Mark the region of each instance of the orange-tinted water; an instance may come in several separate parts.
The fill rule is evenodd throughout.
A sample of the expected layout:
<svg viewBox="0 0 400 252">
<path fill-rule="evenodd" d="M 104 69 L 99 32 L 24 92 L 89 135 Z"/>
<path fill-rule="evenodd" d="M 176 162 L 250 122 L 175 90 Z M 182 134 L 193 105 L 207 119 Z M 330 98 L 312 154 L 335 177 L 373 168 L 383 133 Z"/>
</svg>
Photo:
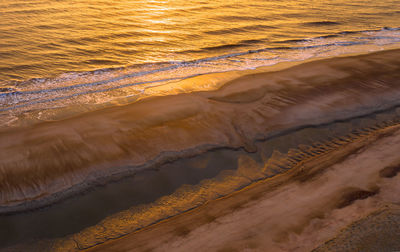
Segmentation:
<svg viewBox="0 0 400 252">
<path fill-rule="evenodd" d="M 266 1 L 260 0 L 244 1 L 202 1 L 198 0 L 146 1 L 98 1 L 78 0 L 56 1 L 20 0 L 13 1 L 5 0 L 0 2 L 0 126 L 18 124 L 20 118 L 29 119 L 52 120 L 61 118 L 58 111 L 48 111 L 62 108 L 66 114 L 75 114 L 91 110 L 93 105 L 108 106 L 117 99 L 135 100 L 150 86 L 156 86 L 202 74 L 266 66 L 286 61 L 296 61 L 313 58 L 378 50 L 391 46 L 397 47 L 400 40 L 400 0 L 373 2 L 365 0 L 353 1 L 336 0 L 316 1 Z"/>
</svg>

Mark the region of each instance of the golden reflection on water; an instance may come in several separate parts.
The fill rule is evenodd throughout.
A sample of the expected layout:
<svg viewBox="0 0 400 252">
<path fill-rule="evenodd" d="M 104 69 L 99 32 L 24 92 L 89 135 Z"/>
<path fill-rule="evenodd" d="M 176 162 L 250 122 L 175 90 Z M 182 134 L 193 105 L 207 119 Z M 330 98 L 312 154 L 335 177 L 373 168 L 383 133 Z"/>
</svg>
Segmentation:
<svg viewBox="0 0 400 252">
<path fill-rule="evenodd" d="M 42 1 L 4 0 L 0 4 L 0 79 L 28 79 L 34 77 L 43 77 L 70 71 L 85 71 L 111 67 L 123 66 L 146 62 L 162 62 L 174 60 L 187 60 L 212 56 L 235 51 L 243 51 L 267 46 L 273 41 L 313 37 L 340 31 L 399 26 L 399 14 L 393 7 L 397 1 L 372 2 L 365 0 L 361 0 L 351 3 L 342 0 L 308 1 L 272 1 L 254 0 L 245 2 L 233 0 L 221 1 L 180 0 L 158 1 L 95 1 L 81 0 L 59 1 Z M 331 25 L 304 26 L 305 22 L 334 21 Z M 249 39 L 253 42 L 243 42 Z"/>
<path fill-rule="evenodd" d="M 269 66 L 282 62 L 303 61 L 309 59 L 378 50 L 391 43 L 396 45 L 400 38 L 398 30 L 382 29 L 382 27 L 400 27 L 400 7 L 399 0 L 372 3 L 366 0 L 359 0 L 351 3 L 341 0 L 328 0 L 313 2 L 307 0 L 293 1 L 264 0 L 234 1 L 171 0 L 167 1 L 100 1 L 76 0 L 62 1 L 7 0 L 0 2 L 0 126 L 21 125 L 23 121 L 53 120 L 103 107 L 129 103 L 149 95 L 159 95 L 209 89 L 219 86 L 218 79 L 198 78 L 192 82 L 178 83 L 194 76 Z M 364 32 L 373 28 L 376 32 Z M 359 31 L 354 33 L 346 33 L 346 31 Z"/>
</svg>

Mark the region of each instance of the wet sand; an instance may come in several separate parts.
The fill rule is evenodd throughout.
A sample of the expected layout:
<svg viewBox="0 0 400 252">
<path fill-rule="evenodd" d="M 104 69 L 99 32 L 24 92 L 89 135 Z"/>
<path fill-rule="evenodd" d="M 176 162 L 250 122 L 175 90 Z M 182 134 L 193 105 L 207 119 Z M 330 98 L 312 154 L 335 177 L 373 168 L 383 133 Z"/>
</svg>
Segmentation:
<svg viewBox="0 0 400 252">
<path fill-rule="evenodd" d="M 242 149 L 247 153 L 264 152 L 259 142 L 307 127 L 317 127 L 399 106 L 400 84 L 400 50 L 390 50 L 371 54 L 314 61 L 277 71 L 263 72 L 259 70 L 244 72 L 242 76 L 222 84 L 218 90 L 146 98 L 133 104 L 108 108 L 53 122 L 45 122 L 1 131 L 0 139 L 0 214 L 12 214 L 53 204 L 100 184 L 104 184 L 171 161 L 191 157 L 220 148 Z M 394 211 L 399 203 L 397 167 L 400 163 L 397 156 L 400 140 L 399 121 L 388 121 L 382 124 L 339 137 L 332 137 L 326 132 L 326 142 L 299 146 L 284 153 L 274 151 L 272 155 L 263 157 L 261 165 L 247 156 L 240 158 L 237 170 L 203 181 L 192 187 L 183 186 L 172 194 L 153 203 L 111 215 L 93 226 L 63 238 L 30 244 L 32 250 L 66 251 L 91 248 L 100 251 L 158 251 L 186 251 L 190 250 L 209 251 L 249 250 L 260 251 L 308 251 L 316 248 L 325 249 L 321 244 L 334 238 L 341 229 L 375 212 Z"/>
<path fill-rule="evenodd" d="M 393 251 L 400 248 L 399 238 L 400 232 L 398 227 L 400 212 L 400 177 L 396 169 L 389 176 L 381 174 L 387 167 L 400 166 L 400 159 L 397 154 L 400 146 L 400 125 L 375 131 L 324 155 L 304 161 L 295 168 L 282 175 L 261 181 L 221 199 L 209 202 L 201 207 L 115 240 L 109 241 L 88 251 L 311 251 L 317 247 L 316 251 Z M 339 231 L 349 225 L 347 229 Z"/>
<path fill-rule="evenodd" d="M 106 180 L 138 171 L 171 160 L 187 156 L 192 156 L 217 147 L 245 148 L 249 152 L 255 151 L 253 141 L 306 125 L 316 125 L 368 113 L 396 105 L 400 94 L 399 83 L 399 50 L 391 50 L 372 54 L 311 62 L 292 67 L 283 71 L 250 74 L 225 83 L 218 91 L 198 92 L 160 97 L 151 97 L 130 105 L 113 107 L 54 122 L 45 122 L 20 128 L 11 128 L 0 133 L 0 206 L 0 213 L 13 212 L 49 204 L 81 190 L 100 180 Z"/>
</svg>

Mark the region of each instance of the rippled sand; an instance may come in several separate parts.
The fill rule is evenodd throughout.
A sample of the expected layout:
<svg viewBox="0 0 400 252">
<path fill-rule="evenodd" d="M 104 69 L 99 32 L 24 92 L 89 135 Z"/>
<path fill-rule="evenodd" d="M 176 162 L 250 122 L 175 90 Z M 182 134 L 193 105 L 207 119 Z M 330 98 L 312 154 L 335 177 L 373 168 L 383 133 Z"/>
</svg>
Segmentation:
<svg viewBox="0 0 400 252">
<path fill-rule="evenodd" d="M 400 231 L 398 227 L 399 219 L 400 188 L 399 177 L 396 172 L 390 177 L 381 174 L 386 167 L 394 165 L 398 168 L 400 160 L 397 154 L 400 143 L 400 135 L 399 126 L 376 131 L 321 156 L 302 162 L 297 167 L 282 175 L 260 182 L 219 200 L 210 202 L 199 208 L 121 238 L 93 248 L 89 251 L 239 251 L 309 251 L 317 247 L 317 251 L 394 251 L 400 247 L 398 237 Z M 317 246 L 339 234 L 338 237 L 319 247 Z M 339 231 L 352 223 L 345 231 Z"/>
<path fill-rule="evenodd" d="M 400 71 L 400 50 L 391 50 L 370 54 L 308 62 L 282 70 L 265 72 L 258 70 L 245 72 L 243 76 L 222 84 L 218 90 L 148 98 L 132 104 L 104 109 L 57 121 L 4 130 L 0 134 L 0 213 L 14 213 L 53 204 L 78 193 L 98 183 L 105 183 L 169 161 L 204 153 L 221 147 L 242 148 L 248 153 L 261 151 L 257 142 L 311 125 L 316 126 L 368 114 L 398 106 Z M 64 238 L 32 245 L 31 249 L 72 250 L 105 244 L 92 249 L 105 251 L 146 250 L 236 250 L 307 251 L 317 247 L 334 236 L 341 229 L 373 212 L 396 209 L 398 185 L 397 167 L 400 163 L 397 154 L 400 142 L 399 121 L 394 120 L 321 143 L 301 146 L 286 153 L 274 152 L 272 156 L 262 160 L 262 166 L 247 156 L 240 159 L 237 170 L 180 190 L 154 203 L 126 210 L 108 217 L 98 224 Z"/>
</svg>

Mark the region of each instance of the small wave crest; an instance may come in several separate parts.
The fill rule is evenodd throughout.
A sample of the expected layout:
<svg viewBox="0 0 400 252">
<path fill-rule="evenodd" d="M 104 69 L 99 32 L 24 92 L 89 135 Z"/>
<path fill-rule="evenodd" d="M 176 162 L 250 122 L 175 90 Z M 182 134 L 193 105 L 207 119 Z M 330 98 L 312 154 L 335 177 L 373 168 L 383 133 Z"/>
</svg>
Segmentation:
<svg viewBox="0 0 400 252">
<path fill-rule="evenodd" d="M 342 24 L 340 22 L 330 21 L 316 21 L 314 22 L 307 22 L 303 24 L 306 26 L 329 26 L 338 25 Z"/>
<path fill-rule="evenodd" d="M 276 29 L 276 27 L 267 25 L 249 25 L 251 26 L 235 27 L 236 28 L 223 29 L 207 31 L 206 30 L 205 34 L 215 35 L 219 35 L 244 32 L 251 30 L 249 31 L 260 31 L 265 30 Z"/>
</svg>

